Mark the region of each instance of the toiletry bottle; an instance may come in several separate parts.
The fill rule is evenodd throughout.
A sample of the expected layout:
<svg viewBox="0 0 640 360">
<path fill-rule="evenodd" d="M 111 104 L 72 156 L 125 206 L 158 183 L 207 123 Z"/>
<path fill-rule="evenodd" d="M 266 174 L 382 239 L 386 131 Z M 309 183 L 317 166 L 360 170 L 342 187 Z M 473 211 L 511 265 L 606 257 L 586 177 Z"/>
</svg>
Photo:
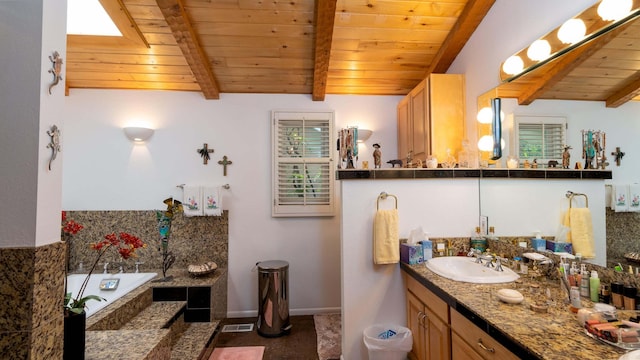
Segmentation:
<svg viewBox="0 0 640 360">
<path fill-rule="evenodd" d="M 572 262 L 571 265 L 569 272 L 568 281 L 570 286 L 574 286 L 579 287 L 580 285 L 576 280 L 576 274 L 578 273 L 577 266 L 575 262 Z"/>
<path fill-rule="evenodd" d="M 487 239 L 482 236 L 481 233 L 481 229 L 479 226 L 475 228 L 475 232 L 472 236 L 470 240 L 470 244 L 471 248 L 473 248 L 482 252 L 483 253 L 486 251 L 487 247 Z"/>
<path fill-rule="evenodd" d="M 611 300 L 610 291 L 610 286 L 606 284 L 601 284 L 599 300 L 600 303 L 609 304 L 610 304 Z"/>
<path fill-rule="evenodd" d="M 623 289 L 623 295 L 624 309 L 627 310 L 635 310 L 635 298 L 637 294 L 637 289 L 633 286 L 631 285 L 627 286 L 625 285 Z"/>
<path fill-rule="evenodd" d="M 590 281 L 588 271 L 586 270 L 586 266 L 585 264 L 581 264 L 580 280 L 580 293 L 582 297 L 590 297 L 590 289 L 589 291 Z"/>
<path fill-rule="evenodd" d="M 623 284 L 621 283 L 612 283 L 611 285 L 612 303 L 616 309 L 622 309 L 623 307 Z"/>
<path fill-rule="evenodd" d="M 581 308 L 581 304 L 579 288 L 575 286 L 572 286 L 570 290 L 570 295 L 571 305 L 575 308 Z"/>
<path fill-rule="evenodd" d="M 599 280 L 597 271 L 593 270 L 592 272 L 591 270 L 591 275 L 589 283 L 590 291 L 590 297 L 591 301 L 596 302 L 598 302 L 599 298 L 598 292 L 600 287 L 600 278 Z"/>
</svg>

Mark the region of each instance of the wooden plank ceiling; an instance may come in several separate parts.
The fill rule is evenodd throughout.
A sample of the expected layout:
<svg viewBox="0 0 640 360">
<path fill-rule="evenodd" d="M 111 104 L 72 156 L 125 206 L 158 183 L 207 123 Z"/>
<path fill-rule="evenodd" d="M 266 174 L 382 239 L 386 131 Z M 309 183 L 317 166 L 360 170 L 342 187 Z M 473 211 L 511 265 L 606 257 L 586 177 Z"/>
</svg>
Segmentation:
<svg viewBox="0 0 640 360">
<path fill-rule="evenodd" d="M 199 91 L 208 99 L 216 99 L 224 93 L 311 94 L 314 100 L 323 100 L 326 94 L 360 94 L 405 95 L 431 71 L 444 72 L 464 45 L 495 0 L 287 0 L 100 0 L 113 18 L 123 19 L 129 32 L 124 39 L 89 36 L 69 36 L 66 64 L 66 88 L 145 89 Z"/>
<path fill-rule="evenodd" d="M 124 37 L 68 36 L 68 42 L 65 77 L 67 90 L 76 88 L 173 90 L 201 92 L 206 99 L 217 99 L 225 93 L 308 94 L 315 100 L 324 100 L 326 94 L 387 95 L 405 95 L 429 73 L 442 73 L 446 71 L 496 0 L 287 0 L 99 0 L 123 33 Z M 524 104 L 539 98 L 559 98 L 606 101 L 618 105 L 636 95 L 640 82 L 640 29 L 634 24 L 596 50 L 591 50 L 578 61 L 572 61 L 551 79 L 548 71 L 533 72 L 501 88 L 501 96 L 516 97 Z M 498 73 L 498 69 L 486 69 Z"/>
</svg>

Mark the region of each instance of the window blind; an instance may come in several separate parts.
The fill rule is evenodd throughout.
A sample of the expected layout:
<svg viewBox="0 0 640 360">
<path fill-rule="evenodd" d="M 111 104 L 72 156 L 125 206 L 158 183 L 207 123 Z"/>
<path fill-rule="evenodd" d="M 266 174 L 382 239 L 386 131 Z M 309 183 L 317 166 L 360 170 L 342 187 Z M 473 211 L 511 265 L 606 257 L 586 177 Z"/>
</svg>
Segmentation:
<svg viewBox="0 0 640 360">
<path fill-rule="evenodd" d="M 566 121 L 564 118 L 558 118 L 554 117 L 533 119 L 530 117 L 516 119 L 517 138 L 518 144 L 518 157 L 522 160 L 526 159 L 531 161 L 535 159 L 540 163 L 545 163 L 551 160 L 561 161 L 565 143 Z"/>
</svg>

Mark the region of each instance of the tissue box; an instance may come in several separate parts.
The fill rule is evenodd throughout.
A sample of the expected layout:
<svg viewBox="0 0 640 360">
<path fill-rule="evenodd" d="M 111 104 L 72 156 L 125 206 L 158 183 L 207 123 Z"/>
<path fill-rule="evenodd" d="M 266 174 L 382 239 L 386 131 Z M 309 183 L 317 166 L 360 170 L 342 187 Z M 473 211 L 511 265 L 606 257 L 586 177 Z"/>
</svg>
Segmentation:
<svg viewBox="0 0 640 360">
<path fill-rule="evenodd" d="M 422 245 L 418 244 L 419 245 L 410 245 L 403 243 L 400 246 L 400 260 L 405 263 L 411 265 L 423 263 L 423 258 Z"/>
<path fill-rule="evenodd" d="M 566 252 L 570 254 L 574 253 L 573 252 L 572 245 L 571 243 L 561 242 L 557 242 L 549 240 L 547 240 L 546 243 L 546 249 L 551 251 L 554 252 Z"/>
</svg>

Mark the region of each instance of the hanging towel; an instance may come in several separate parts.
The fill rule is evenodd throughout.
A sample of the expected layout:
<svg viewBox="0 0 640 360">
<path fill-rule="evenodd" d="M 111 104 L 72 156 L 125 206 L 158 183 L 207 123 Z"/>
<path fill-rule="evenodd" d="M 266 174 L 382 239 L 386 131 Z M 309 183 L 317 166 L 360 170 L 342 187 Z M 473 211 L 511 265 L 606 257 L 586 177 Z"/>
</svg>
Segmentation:
<svg viewBox="0 0 640 360">
<path fill-rule="evenodd" d="M 573 249 L 575 253 L 580 253 L 584 259 L 590 259 L 595 258 L 594 246 L 593 229 L 591 214 L 589 208 L 570 208 L 570 219 L 571 237 L 573 245 Z"/>
<path fill-rule="evenodd" d="M 220 187 L 210 186 L 203 186 L 203 192 L 204 216 L 222 216 L 222 207 L 220 193 Z"/>
<path fill-rule="evenodd" d="M 373 254 L 374 256 L 374 264 L 394 264 L 399 262 L 400 257 L 400 253 L 399 249 L 400 245 L 399 241 L 398 222 L 398 213 L 397 209 L 392 209 L 390 210 L 378 210 L 375 215 L 374 224 Z"/>
<path fill-rule="evenodd" d="M 562 224 L 567 230 L 566 233 L 565 242 L 570 243 L 572 243 L 571 230 L 571 225 L 570 218 L 571 208 L 564 213 Z"/>
<path fill-rule="evenodd" d="M 624 212 L 629 211 L 628 201 L 629 197 L 629 185 L 622 185 L 613 185 L 612 192 L 612 198 L 611 205 L 612 209 L 616 212 Z"/>
<path fill-rule="evenodd" d="M 637 212 L 640 211 L 640 184 L 633 184 L 629 185 L 629 190 L 628 205 L 629 211 Z"/>
<path fill-rule="evenodd" d="M 185 185 L 183 189 L 183 209 L 184 215 L 188 217 L 199 216 L 203 216 L 202 199 L 202 192 L 200 186 L 191 186 Z"/>
</svg>

